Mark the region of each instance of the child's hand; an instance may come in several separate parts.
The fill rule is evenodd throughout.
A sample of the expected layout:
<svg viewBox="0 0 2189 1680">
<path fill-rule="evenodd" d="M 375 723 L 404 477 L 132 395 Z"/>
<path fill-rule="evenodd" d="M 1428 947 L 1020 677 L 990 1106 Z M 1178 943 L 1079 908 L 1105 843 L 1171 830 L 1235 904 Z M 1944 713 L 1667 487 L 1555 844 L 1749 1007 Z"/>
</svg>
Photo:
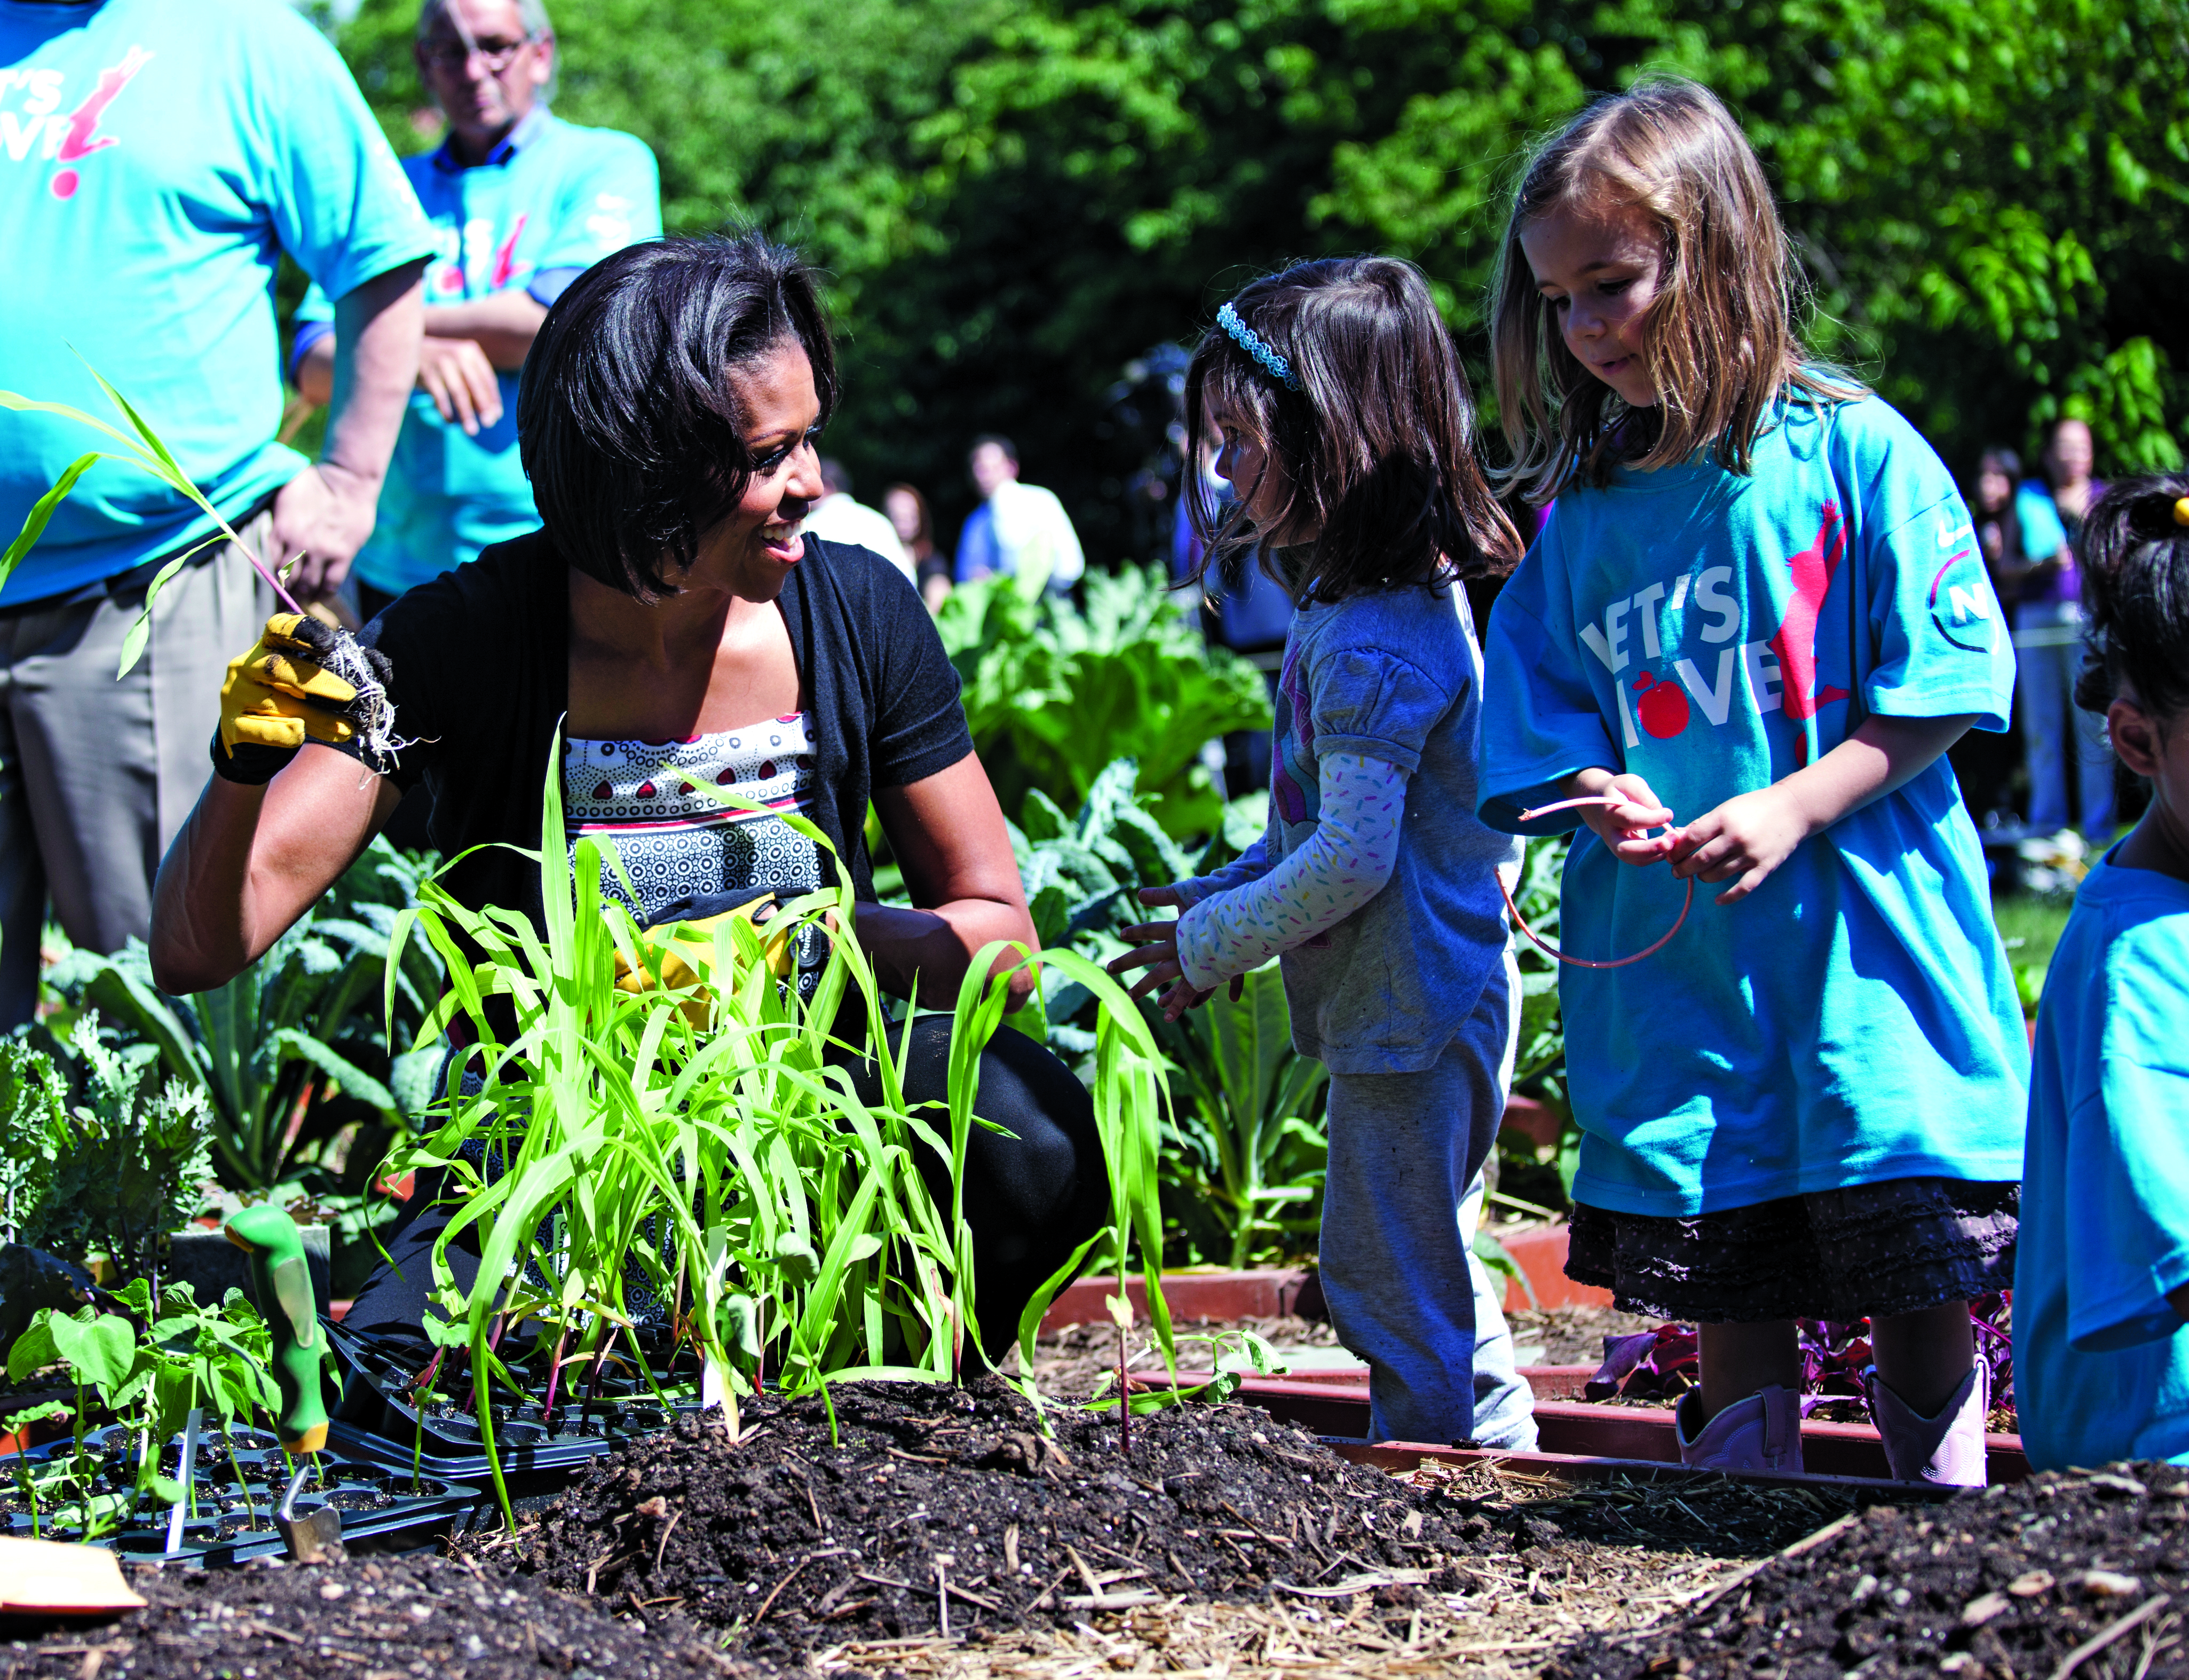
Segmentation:
<svg viewBox="0 0 2189 1680">
<path fill-rule="evenodd" d="M 1626 801 L 1616 806 L 1581 807 L 1580 816 L 1614 855 L 1630 863 L 1646 866 L 1671 855 L 1679 839 L 1679 832 L 1670 828 L 1674 814 L 1660 802 L 1643 778 L 1629 772 L 1614 776 L 1600 770 L 1573 777 L 1570 784 L 1575 795 L 1609 796 Z M 1646 829 L 1663 827 L 1666 832 L 1652 839 Z"/>
<path fill-rule="evenodd" d="M 1106 964 L 1107 971 L 1120 977 L 1134 969 L 1145 968 L 1150 970 L 1129 988 L 1129 995 L 1137 999 L 1167 981 L 1174 981 L 1159 1004 L 1167 1021 L 1176 1021 L 1186 1010 L 1203 1004 L 1211 993 L 1196 988 L 1185 979 L 1176 946 L 1177 921 L 1174 919 L 1134 925 L 1123 931 L 1123 938 L 1140 942 L 1135 948 Z M 1142 905 L 1151 908 L 1178 907 L 1182 900 L 1176 886 L 1141 889 L 1137 895 Z"/>
<path fill-rule="evenodd" d="M 1731 904 L 1749 895 L 1786 860 L 1811 832 L 1808 818 L 1792 793 L 1782 783 L 1735 796 L 1683 827 L 1671 856 L 1675 878 L 1696 878 L 1713 883 L 1734 879 L 1734 884 L 1716 897 L 1719 904 Z"/>
</svg>

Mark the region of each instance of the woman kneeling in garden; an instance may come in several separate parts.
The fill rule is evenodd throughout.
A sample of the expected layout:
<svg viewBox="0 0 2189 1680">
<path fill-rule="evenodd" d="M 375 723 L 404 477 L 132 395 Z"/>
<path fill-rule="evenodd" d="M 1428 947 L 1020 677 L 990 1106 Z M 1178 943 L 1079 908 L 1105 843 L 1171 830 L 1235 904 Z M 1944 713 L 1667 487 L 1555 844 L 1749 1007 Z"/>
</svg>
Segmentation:
<svg viewBox="0 0 2189 1680">
<path fill-rule="evenodd" d="M 161 868 L 151 955 L 158 983 L 178 993 L 221 984 L 265 952 L 361 851 L 409 789 L 425 788 L 431 844 L 453 863 L 442 882 L 463 905 L 517 911 L 543 925 L 540 870 L 513 849 L 540 845 L 541 777 L 561 732 L 565 840 L 612 834 L 630 885 L 607 868 L 602 889 L 651 927 L 769 892 L 782 901 L 829 885 L 839 863 L 777 813 L 802 812 L 832 843 L 859 900 L 856 932 L 885 990 L 948 1009 L 976 952 L 994 940 L 1035 942 L 1002 813 L 972 747 L 953 669 L 919 597 L 891 563 L 869 552 L 800 535 L 800 520 L 823 493 L 814 442 L 838 398 L 833 348 L 811 275 L 795 252 L 752 235 L 639 244 L 603 261 L 573 283 L 550 312 L 526 365 L 519 404 L 520 446 L 544 525 L 400 597 L 363 631 L 406 744 L 386 753 L 306 701 L 275 697 L 314 740 L 274 746 L 253 724 L 269 694 L 240 660 L 226 688 L 212 779 Z M 976 1112 L 1007 1131 L 973 1130 L 964 1187 L 984 1340 L 998 1356 L 1032 1293 L 1102 1221 L 1107 1193 L 1089 1096 L 1064 1066 L 1027 1037 L 1000 1031 L 982 1056 Z M 416 1332 L 424 1315 L 431 1251 L 449 1213 L 424 1183 L 347 1322 L 354 1329 Z M 942 1101 L 947 1087 L 948 1015 L 920 1017 L 902 1050 L 907 1102 Z M 871 800 L 916 908 L 876 904 L 863 825 Z M 749 809 L 729 809 L 691 790 L 684 778 L 732 790 Z M 928 1153 L 921 1171 L 947 1207 L 947 1162 Z"/>
</svg>

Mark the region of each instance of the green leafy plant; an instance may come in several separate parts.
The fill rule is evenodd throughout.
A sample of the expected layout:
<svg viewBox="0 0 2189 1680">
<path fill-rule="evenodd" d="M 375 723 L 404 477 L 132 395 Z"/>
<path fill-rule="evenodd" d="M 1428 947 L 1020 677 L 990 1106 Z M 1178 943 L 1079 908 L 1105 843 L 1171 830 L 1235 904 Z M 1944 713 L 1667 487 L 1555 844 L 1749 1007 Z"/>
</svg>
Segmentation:
<svg viewBox="0 0 2189 1680">
<path fill-rule="evenodd" d="M 140 942 L 110 957 L 69 951 L 46 976 L 46 987 L 60 1006 L 42 1031 L 59 1037 L 83 1011 L 93 1010 L 135 1055 L 148 1049 L 171 1077 L 200 1095 L 213 1115 L 212 1146 L 223 1179 L 239 1191 L 267 1191 L 281 1182 L 297 1161 L 322 1149 L 344 1126 L 362 1124 L 384 1136 L 403 1128 L 406 1110 L 423 1106 L 438 1054 L 430 1050 L 391 1058 L 378 1025 L 385 1010 L 397 1035 L 416 1031 L 440 985 L 430 950 L 414 946 L 389 968 L 390 936 L 430 866 L 376 840 L 320 902 L 248 969 L 223 986 L 178 1000 L 156 989 Z M 369 1170 L 381 1151 L 373 1139 L 358 1156 L 354 1179 Z"/>
<path fill-rule="evenodd" d="M 1172 1256 L 1235 1265 L 1308 1245 L 1315 1230 L 1327 1144 L 1319 1111 L 1327 1072 L 1293 1049 L 1281 971 L 1274 962 L 1242 979 L 1236 999 L 1225 987 L 1176 1024 L 1145 1004 L 1142 1012 L 1167 1060 L 1176 1146 L 1164 1153 L 1159 1168 L 1164 1207 L 1173 1225 Z M 1197 858 L 1166 834 L 1137 789 L 1137 764 L 1130 758 L 1114 761 L 1095 777 L 1078 812 L 1069 817 L 1038 790 L 1029 795 L 1015 839 L 1022 882 L 1045 953 L 1065 946 L 1100 963 L 1127 949 L 1120 931 L 1147 916 L 1134 892 L 1217 869 L 1253 840 L 1262 825 L 1242 803 Z M 1057 971 L 1042 979 L 1043 1023 L 1052 1044 L 1067 1054 L 1084 1052 L 1093 1036 L 1081 1022 L 1094 1000 L 1086 988 Z"/>
<path fill-rule="evenodd" d="M 1058 597 L 1031 597 L 1010 579 L 987 580 L 954 591 L 937 616 L 937 626 L 961 676 L 969 726 L 1007 811 L 1034 788 L 1078 801 L 1089 799 L 1105 767 L 1128 754 L 1138 762 L 1140 785 L 1163 831 L 1180 838 L 1208 833 L 1220 823 L 1223 798 L 1200 755 L 1207 742 L 1236 731 L 1267 729 L 1272 721 L 1264 680 L 1248 663 L 1225 649 L 1208 648 L 1159 570 L 1128 568 L 1115 574 L 1089 574 L 1084 610 Z"/>
<path fill-rule="evenodd" d="M 768 938 L 810 923 L 826 929 L 829 953 L 809 998 L 778 981 L 749 924 L 724 920 L 708 949 L 678 948 L 696 984 L 660 986 L 664 951 L 602 887 L 614 857 L 590 838 L 538 852 L 546 935 L 512 912 L 469 909 L 432 882 L 399 920 L 390 963 L 419 936 L 447 959 L 451 987 L 420 1028 L 421 1043 L 461 1016 L 476 1038 L 474 1091 L 453 1071 L 426 1130 L 398 1147 L 389 1169 L 444 1172 L 454 1214 L 434 1245 L 428 1337 L 468 1363 L 480 1434 L 507 1508 L 494 1439 L 494 1395 L 522 1390 L 506 1339 L 522 1330 L 546 1355 L 547 1408 L 565 1380 L 595 1380 L 612 1358 L 625 1357 L 660 1397 L 657 1355 L 636 1333 L 642 1306 L 665 1303 L 676 1338 L 699 1356 L 705 1394 L 735 1431 L 738 1399 L 766 1377 L 796 1394 L 863 1375 L 949 1382 L 981 1331 L 961 1192 L 979 1054 L 1004 1014 L 1005 981 L 987 977 L 1003 947 L 977 955 L 955 1004 L 947 1108 L 919 1112 L 906 1106 L 891 1027 L 856 934 L 849 883 L 782 906 Z M 1153 1165 L 1162 1091 L 1159 1059 L 1141 1019 L 1106 974 L 1066 952 L 1052 960 L 1103 1000 L 1094 1050 L 1094 1100 L 1109 1165 L 1116 1220 L 1038 1293 L 1021 1334 L 1082 1264 L 1126 1263 L 1132 1240 L 1155 1230 Z M 872 1046 L 880 1100 L 867 1102 L 833 1046 L 839 1015 Z M 951 1192 L 939 1202 L 921 1178 L 913 1151 L 923 1144 L 951 1164 Z M 540 832 L 563 833 L 558 778 L 550 762 Z M 477 1245 L 476 1281 L 460 1286 L 448 1257 L 452 1243 Z M 653 984 L 636 993 L 614 984 L 617 954 Z M 824 847 L 819 829 L 795 817 L 785 819 Z"/>
<path fill-rule="evenodd" d="M 1236 1268 L 1310 1244 L 1320 1223 L 1319 1205 L 1327 1155 L 1327 1136 L 1320 1110 L 1328 1077 L 1322 1062 L 1294 1051 L 1280 964 L 1274 960 L 1241 978 L 1236 998 L 1224 987 L 1175 1024 L 1162 1023 L 1162 1040 L 1174 1066 L 1174 1089 L 1185 1088 L 1174 1106 L 1180 1149 L 1166 1161 L 1167 1206 L 1201 1257 Z"/>
<path fill-rule="evenodd" d="M 1491 1201 L 1523 1213 L 1563 1213 L 1579 1162 L 1580 1136 L 1567 1095 L 1564 1043 L 1558 985 L 1558 964 L 1524 938 L 1515 936 L 1521 980 L 1521 1016 L 1512 1093 L 1542 1103 L 1561 1119 L 1561 1136 L 1553 1156 L 1546 1162 L 1513 1141 L 1516 1133 L 1502 1134 L 1498 1153 L 1499 1178 Z M 1562 878 L 1570 840 L 1561 837 L 1530 839 L 1514 901 L 1524 922 L 1553 947 L 1560 943 Z M 1479 1242 L 1476 1248 L 1495 1271 L 1512 1264 L 1500 1246 L 1493 1257 Z"/>
<path fill-rule="evenodd" d="M 60 1064 L 19 1041 L 0 1052 L 0 1107 L 9 1111 L 13 1123 L 0 1151 L 5 1168 L 13 1241 L 79 1257 L 103 1253 L 124 1279 L 155 1276 L 165 1238 L 199 1211 L 212 1173 L 209 1112 L 201 1093 L 171 1078 L 161 1080 L 156 1055 L 143 1046 L 114 1047 L 103 1040 L 95 1010 L 77 1020 L 63 1047 L 68 1058 Z"/>
<path fill-rule="evenodd" d="M 116 1314 L 88 1305 L 71 1315 L 42 1309 L 9 1349 L 6 1371 L 13 1382 L 57 1366 L 76 1387 L 71 1452 L 35 1472 L 19 1458 L 16 1479 L 37 1520 L 42 1494 L 75 1505 L 75 1525 L 88 1540 L 109 1531 L 147 1499 L 173 1506 L 193 1492 L 160 1471 L 165 1445 L 196 1409 L 211 1405 L 224 1441 L 233 1424 L 274 1410 L 280 1400 L 270 1371 L 271 1341 L 263 1321 L 240 1292 L 230 1289 L 218 1306 L 201 1306 L 189 1284 L 171 1285 L 155 1300 L 150 1283 L 139 1278 L 110 1298 L 125 1311 Z M 136 1444 L 132 1486 L 122 1491 L 86 1444 L 95 1400 Z M 37 1408 L 39 1416 L 58 1416 L 68 1407 Z M 12 1428 L 31 1420 L 28 1411 L 8 1420 Z M 238 1474 L 238 1486 L 248 1505 L 250 1491 Z"/>
</svg>

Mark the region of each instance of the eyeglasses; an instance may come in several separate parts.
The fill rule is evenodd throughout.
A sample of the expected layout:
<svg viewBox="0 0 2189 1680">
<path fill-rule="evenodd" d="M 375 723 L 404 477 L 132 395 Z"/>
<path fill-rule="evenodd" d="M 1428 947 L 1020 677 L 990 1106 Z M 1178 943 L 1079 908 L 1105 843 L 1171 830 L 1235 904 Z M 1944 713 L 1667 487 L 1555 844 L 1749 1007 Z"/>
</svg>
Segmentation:
<svg viewBox="0 0 2189 1680">
<path fill-rule="evenodd" d="M 421 50 L 428 61 L 445 69 L 464 69 L 475 55 L 490 75 L 501 75 L 512 65 L 519 54 L 540 37 L 529 35 L 516 42 L 503 44 L 467 44 L 461 41 L 438 39 L 423 43 Z"/>
</svg>

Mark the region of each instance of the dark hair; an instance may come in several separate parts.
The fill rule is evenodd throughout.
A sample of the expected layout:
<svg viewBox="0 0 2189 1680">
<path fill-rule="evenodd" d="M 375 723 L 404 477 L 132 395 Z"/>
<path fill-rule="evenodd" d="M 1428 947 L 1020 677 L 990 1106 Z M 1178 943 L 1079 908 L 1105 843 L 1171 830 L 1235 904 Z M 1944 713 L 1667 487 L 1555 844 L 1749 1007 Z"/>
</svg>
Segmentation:
<svg viewBox="0 0 2189 1680">
<path fill-rule="evenodd" d="M 2177 472 L 2116 481 L 2090 510 L 2084 524 L 2079 556 L 2086 616 L 2085 661 L 2074 693 L 2079 706 L 2101 714 L 2125 692 L 2153 716 L 2169 721 L 2189 710 L 2189 473 Z"/>
<path fill-rule="evenodd" d="M 1281 385 L 1221 327 L 1210 328 L 1194 353 L 1186 374 L 1186 425 L 1192 449 L 1208 436 L 1212 399 L 1247 421 L 1285 471 L 1292 495 L 1269 531 L 1255 531 L 1242 499 L 1219 515 L 1200 496 L 1189 499 L 1189 518 L 1205 549 L 1194 580 L 1229 556 L 1304 521 L 1318 529 L 1304 576 L 1282 578 L 1276 556 L 1264 550 L 1263 568 L 1288 588 L 1314 581 L 1318 598 L 1333 601 L 1365 590 L 1507 574 L 1522 552 L 1518 535 L 1490 489 L 1476 454 L 1472 403 L 1463 370 L 1421 272 L 1404 260 L 1372 257 L 1304 262 L 1249 284 L 1231 301 L 1239 318 L 1288 365 L 1300 388 Z"/>
<path fill-rule="evenodd" d="M 674 592 L 704 538 L 744 495 L 753 461 L 743 436 L 747 420 L 726 372 L 756 364 L 785 342 L 800 344 L 808 357 L 824 423 L 839 394 L 833 346 L 812 274 L 795 252 L 749 230 L 730 235 L 665 239 L 633 245 L 599 262 L 573 281 L 548 311 L 523 370 L 518 403 L 519 448 L 548 541 L 559 558 L 608 586 L 648 603 Z"/>
<path fill-rule="evenodd" d="M 853 487 L 853 479 L 840 461 L 832 457 L 821 457 L 818 462 L 819 476 L 824 489 L 830 494 L 850 494 Z"/>
<path fill-rule="evenodd" d="M 984 446 L 993 444 L 1015 465 L 1019 464 L 1020 458 L 1015 446 L 1010 438 L 1000 433 L 986 433 L 977 435 L 967 449 L 968 458 Z"/>
<path fill-rule="evenodd" d="M 1592 104 L 1534 153 L 1515 191 L 1490 286 L 1490 343 L 1501 424 L 1516 454 L 1506 472 L 1535 503 L 1546 503 L 1575 480 L 1602 487 L 1623 461 L 1647 470 L 1684 461 L 1707 444 L 1728 471 L 1749 473 L 1756 441 L 1768 427 L 1783 394 L 1823 406 L 1862 395 L 1862 387 L 1848 376 L 1820 365 L 1798 330 L 1807 291 L 1755 150 L 1722 104 L 1699 82 L 1658 75 Z M 1519 242 L 1536 218 L 1563 206 L 1634 206 L 1650 220 L 1664 245 L 1659 293 L 1644 320 L 1641 353 L 1658 398 L 1653 406 L 1636 410 L 1570 353 Z"/>
</svg>

